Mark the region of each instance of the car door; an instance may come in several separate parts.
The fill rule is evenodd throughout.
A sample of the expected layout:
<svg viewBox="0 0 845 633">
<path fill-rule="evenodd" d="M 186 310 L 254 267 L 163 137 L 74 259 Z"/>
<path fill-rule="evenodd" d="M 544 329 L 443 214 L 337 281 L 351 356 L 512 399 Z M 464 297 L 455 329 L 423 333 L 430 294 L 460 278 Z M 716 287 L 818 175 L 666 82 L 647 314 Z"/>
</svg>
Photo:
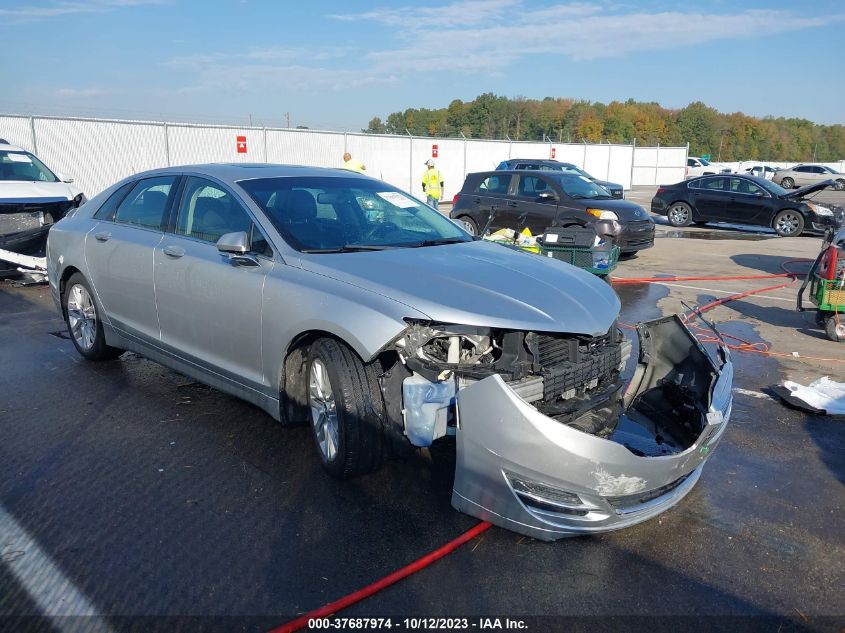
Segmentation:
<svg viewBox="0 0 845 633">
<path fill-rule="evenodd" d="M 812 184 L 816 181 L 815 179 L 816 175 L 814 166 L 806 165 L 801 165 L 793 168 L 795 185 L 802 186 Z"/>
<path fill-rule="evenodd" d="M 162 342 L 168 350 L 202 368 L 259 391 L 266 385 L 261 367 L 262 289 L 266 275 L 273 268 L 272 251 L 238 197 L 221 183 L 197 176 L 185 176 L 179 203 L 175 204 L 169 227 L 154 254 L 155 280 Z M 251 236 L 252 264 L 239 263 L 217 249 L 216 242 L 222 235 L 242 230 Z"/>
<path fill-rule="evenodd" d="M 728 195 L 729 179 L 721 176 L 709 176 L 692 183 L 689 189 L 691 201 L 695 210 L 694 216 L 696 220 L 705 221 L 725 221 L 727 214 L 726 204 Z"/>
<path fill-rule="evenodd" d="M 771 198 L 768 193 L 752 181 L 744 178 L 733 177 L 729 179 L 729 193 L 725 207 L 724 220 L 744 224 L 767 224 L 771 217 L 770 211 L 771 203 Z"/>
<path fill-rule="evenodd" d="M 493 232 L 506 226 L 509 197 L 512 175 L 505 173 L 491 173 L 480 180 L 474 191 L 469 196 L 469 202 L 472 206 L 474 218 L 478 221 L 479 232 L 483 232 L 485 227 L 488 223 L 492 209 L 496 209 L 495 217 L 489 223 L 489 231 Z"/>
<path fill-rule="evenodd" d="M 109 199 L 95 216 L 100 221 L 85 239 L 85 253 L 92 284 L 108 320 L 121 334 L 139 337 L 144 340 L 156 341 L 161 337 L 156 305 L 153 264 L 155 249 L 163 238 L 163 222 L 175 193 L 176 174 L 142 179 L 122 187 Z"/>
<path fill-rule="evenodd" d="M 549 179 L 539 173 L 529 172 L 519 174 L 514 194 L 509 202 L 507 218 L 509 222 L 508 227 L 516 229 L 528 228 L 534 236 L 543 233 L 545 229 L 553 225 L 557 215 L 559 196 Z"/>
</svg>

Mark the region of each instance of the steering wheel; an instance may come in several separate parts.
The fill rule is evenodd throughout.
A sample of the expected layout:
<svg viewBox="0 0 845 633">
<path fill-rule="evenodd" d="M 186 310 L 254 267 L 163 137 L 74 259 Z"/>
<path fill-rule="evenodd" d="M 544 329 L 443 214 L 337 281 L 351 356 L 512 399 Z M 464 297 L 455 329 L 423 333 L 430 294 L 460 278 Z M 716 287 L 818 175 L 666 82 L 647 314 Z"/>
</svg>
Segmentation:
<svg viewBox="0 0 845 633">
<path fill-rule="evenodd" d="M 392 222 L 384 222 L 376 225 L 368 232 L 364 238 L 364 240 L 377 239 L 384 239 L 394 232 L 399 230 L 398 226 Z"/>
</svg>

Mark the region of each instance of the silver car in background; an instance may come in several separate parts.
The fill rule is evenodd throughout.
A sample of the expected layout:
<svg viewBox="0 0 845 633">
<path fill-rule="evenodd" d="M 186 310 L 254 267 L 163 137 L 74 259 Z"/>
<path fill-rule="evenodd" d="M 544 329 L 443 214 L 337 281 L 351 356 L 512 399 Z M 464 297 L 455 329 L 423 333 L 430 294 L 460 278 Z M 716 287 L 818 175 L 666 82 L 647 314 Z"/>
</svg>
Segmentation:
<svg viewBox="0 0 845 633">
<path fill-rule="evenodd" d="M 640 353 L 630 381 L 622 380 L 631 346 L 618 329 L 619 299 L 607 284 L 590 274 L 557 261 L 471 238 L 463 229 L 407 194 L 380 181 L 343 170 L 244 164 L 176 167 L 137 174 L 109 188 L 53 227 L 47 244 L 50 287 L 78 352 L 90 360 L 112 359 L 129 349 L 256 405 L 284 424 L 308 422 L 324 468 L 340 479 L 369 472 L 402 447 L 425 447 L 454 435 L 457 446 L 453 507 L 507 528 L 545 540 L 616 529 L 645 520 L 673 506 L 691 489 L 726 427 L 731 409 L 731 365 L 726 348 L 709 355 L 677 316 L 639 325 Z"/>
</svg>

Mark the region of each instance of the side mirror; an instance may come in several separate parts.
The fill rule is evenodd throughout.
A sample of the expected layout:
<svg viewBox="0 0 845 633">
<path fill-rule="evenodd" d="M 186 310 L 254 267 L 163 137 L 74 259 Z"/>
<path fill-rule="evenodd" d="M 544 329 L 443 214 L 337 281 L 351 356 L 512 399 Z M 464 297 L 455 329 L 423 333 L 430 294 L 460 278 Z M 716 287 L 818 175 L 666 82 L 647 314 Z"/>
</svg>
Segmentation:
<svg viewBox="0 0 845 633">
<path fill-rule="evenodd" d="M 60 174 L 56 174 L 61 182 L 70 184 L 74 182 L 74 179 L 75 178 Z"/>
<path fill-rule="evenodd" d="M 240 231 L 225 234 L 220 237 L 216 243 L 218 251 L 224 253 L 241 255 L 249 252 L 249 238 L 246 232 Z"/>
<path fill-rule="evenodd" d="M 552 201 L 557 200 L 557 196 L 552 192 L 544 191 L 538 194 L 538 199 L 542 201 Z"/>
</svg>

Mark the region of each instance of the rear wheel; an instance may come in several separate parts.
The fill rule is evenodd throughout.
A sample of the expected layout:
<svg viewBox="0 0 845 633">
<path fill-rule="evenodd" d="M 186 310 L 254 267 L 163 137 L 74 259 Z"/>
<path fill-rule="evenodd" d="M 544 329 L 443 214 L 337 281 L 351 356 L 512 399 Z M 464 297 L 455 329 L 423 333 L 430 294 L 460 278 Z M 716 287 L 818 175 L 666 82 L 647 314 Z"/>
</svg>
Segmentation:
<svg viewBox="0 0 845 633">
<path fill-rule="evenodd" d="M 845 314 L 841 317 L 838 315 L 829 315 L 825 322 L 825 330 L 827 335 L 832 341 L 839 342 L 845 342 Z"/>
<path fill-rule="evenodd" d="M 684 227 L 689 226 L 692 221 L 692 210 L 690 206 L 683 202 L 674 202 L 670 207 L 667 214 L 667 219 L 672 226 L 679 227 Z"/>
<path fill-rule="evenodd" d="M 81 273 L 75 273 L 67 280 L 62 300 L 62 306 L 65 320 L 71 340 L 79 353 L 85 358 L 92 361 L 101 361 L 114 359 L 124 352 L 106 344 L 102 323 L 94 297 L 86 280 Z"/>
<path fill-rule="evenodd" d="M 794 181 L 793 179 L 789 177 L 784 177 L 781 182 L 781 186 L 786 189 L 790 189 L 794 187 Z"/>
<path fill-rule="evenodd" d="M 794 210 L 788 209 L 779 212 L 775 217 L 773 223 L 773 227 L 780 236 L 787 237 L 800 235 L 804 227 L 804 220 L 802 215 Z"/>
<path fill-rule="evenodd" d="M 383 423 L 385 415 L 383 402 L 374 366 L 365 364 L 349 347 L 333 339 L 323 338 L 311 345 L 308 358 L 307 383 L 308 406 L 311 414 L 311 431 L 324 468 L 334 477 L 345 479 L 377 470 L 383 461 L 385 446 Z"/>
<path fill-rule="evenodd" d="M 463 216 L 459 216 L 458 219 L 461 223 L 466 231 L 472 235 L 477 236 L 479 232 L 478 227 L 476 223 L 471 217 L 465 215 Z"/>
</svg>

